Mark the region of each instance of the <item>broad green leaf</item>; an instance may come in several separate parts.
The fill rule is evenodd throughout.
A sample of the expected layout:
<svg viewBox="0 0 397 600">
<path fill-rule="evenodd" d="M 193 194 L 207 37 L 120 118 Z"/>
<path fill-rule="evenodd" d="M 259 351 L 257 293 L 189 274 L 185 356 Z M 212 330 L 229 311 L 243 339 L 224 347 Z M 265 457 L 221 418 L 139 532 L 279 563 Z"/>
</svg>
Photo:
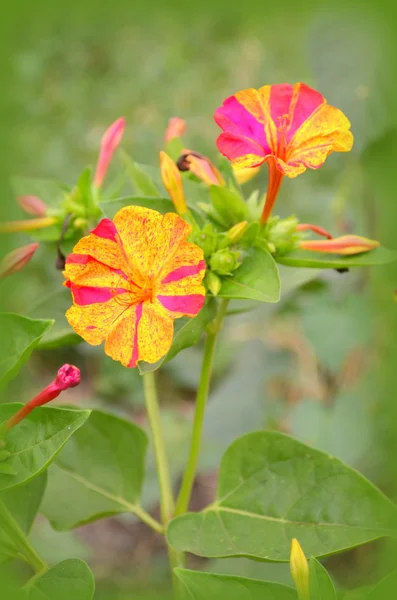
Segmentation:
<svg viewBox="0 0 397 600">
<path fill-rule="evenodd" d="M 332 581 L 324 566 L 313 557 L 311 557 L 309 563 L 310 598 L 310 600 L 337 600 L 335 589 Z"/>
<path fill-rule="evenodd" d="M 224 599 L 231 600 L 297 600 L 297 595 L 293 588 L 278 583 L 263 581 L 241 577 L 195 571 L 179 568 L 175 568 L 175 572 L 177 576 L 189 593 L 189 599 L 194 600 L 220 600 Z"/>
<path fill-rule="evenodd" d="M 256 248 L 252 248 L 249 252 L 243 259 L 242 265 L 234 272 L 232 277 L 223 280 L 221 289 L 218 297 L 246 299 L 275 303 L 279 301 L 280 295 L 280 281 L 277 266 L 273 258 L 270 253 L 262 249 Z"/>
<path fill-rule="evenodd" d="M 120 153 L 129 178 L 136 194 L 141 194 L 145 196 L 160 196 L 159 192 L 151 177 L 145 173 L 137 163 L 125 152 L 121 150 Z"/>
<path fill-rule="evenodd" d="M 382 247 L 379 247 L 370 251 L 351 256 L 335 256 L 301 250 L 292 252 L 293 253 L 280 257 L 276 257 L 276 262 L 289 266 L 313 268 L 329 268 L 338 269 L 356 267 L 370 266 L 388 264 L 397 261 L 397 252 L 392 251 Z"/>
<path fill-rule="evenodd" d="M 169 198 L 161 197 L 128 196 L 109 200 L 100 201 L 99 205 L 106 217 L 113 218 L 117 211 L 127 206 L 143 206 L 157 211 L 163 214 L 176 211 L 172 202 Z"/>
<path fill-rule="evenodd" d="M 387 535 L 396 535 L 397 507 L 361 475 L 338 460 L 280 433 L 272 432 L 255 432 L 239 438 L 226 451 L 221 464 L 216 501 L 200 513 L 189 513 L 172 521 L 167 530 L 168 542 L 178 551 L 187 551 L 206 557 L 246 556 L 251 558 L 278 561 L 289 561 L 291 538 L 297 538 L 307 554 L 315 556 L 325 556 Z"/>
<path fill-rule="evenodd" d="M 237 192 L 225 187 L 211 185 L 209 188 L 211 202 L 214 208 L 220 217 L 225 227 L 230 227 L 236 223 L 246 220 L 248 215 L 248 207 L 244 200 Z"/>
<path fill-rule="evenodd" d="M 50 320 L 32 319 L 11 313 L 0 313 L 0 329 L 2 336 L 2 341 L 0 351 L 0 382 L 4 383 L 15 377 L 24 362 L 28 360 L 33 350 L 38 344 L 43 336 L 52 326 L 54 321 Z"/>
<path fill-rule="evenodd" d="M 363 600 L 390 600 L 395 597 L 397 588 L 397 570 L 390 573 L 374 586 L 371 590 L 366 593 L 363 591 L 362 595 L 358 596 Z"/>
<path fill-rule="evenodd" d="M 5 460 L 15 471 L 14 476 L 0 472 L 0 490 L 5 490 L 28 481 L 46 469 L 66 442 L 72 435 L 88 418 L 90 411 L 74 410 L 49 407 L 38 407 L 20 423 L 10 430 L 5 439 L 5 448 L 10 454 Z M 6 421 L 24 405 L 18 403 L 0 405 L 0 423 Z"/>
<path fill-rule="evenodd" d="M 6 506 L 22 530 L 25 534 L 29 533 L 43 496 L 47 481 L 46 472 L 42 474 L 25 484 L 0 493 L 0 499 Z M 18 550 L 14 545 L 13 541 L 6 533 L 2 531 L 0 522 L 0 562 L 4 559 L 16 556 Z"/>
<path fill-rule="evenodd" d="M 145 432 L 135 425 L 118 417 L 98 411 L 93 411 L 85 426 L 77 432 L 59 455 L 48 473 L 48 485 L 43 504 L 42 510 L 56 530 L 66 530 L 109 515 L 136 511 L 140 496 L 143 482 L 146 450 L 148 441 Z"/>
<path fill-rule="evenodd" d="M 53 567 L 36 579 L 29 589 L 27 600 L 92 600 L 95 588 L 94 578 L 88 566 L 84 561 L 77 559 L 68 559 Z"/>
<path fill-rule="evenodd" d="M 163 364 L 165 364 L 171 360 L 181 351 L 198 343 L 206 327 L 216 316 L 216 302 L 214 298 L 208 298 L 206 303 L 202 310 L 193 318 L 186 318 L 178 319 L 175 323 L 175 328 L 173 341 L 169 352 L 160 360 L 153 364 L 147 363 L 142 361 L 138 363 L 138 367 L 141 374 L 158 369 Z"/>
</svg>

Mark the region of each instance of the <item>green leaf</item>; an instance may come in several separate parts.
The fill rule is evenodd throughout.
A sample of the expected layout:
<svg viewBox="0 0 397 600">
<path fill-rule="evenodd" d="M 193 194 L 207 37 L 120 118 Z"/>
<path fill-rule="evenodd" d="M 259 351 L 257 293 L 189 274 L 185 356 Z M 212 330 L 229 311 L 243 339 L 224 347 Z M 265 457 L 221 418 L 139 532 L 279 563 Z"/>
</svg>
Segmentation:
<svg viewBox="0 0 397 600">
<path fill-rule="evenodd" d="M 184 318 L 178 319 L 175 323 L 174 338 L 169 352 L 161 359 L 155 363 L 151 364 L 142 361 L 138 363 L 138 367 L 141 374 L 156 370 L 162 365 L 170 361 L 181 351 L 198 343 L 206 327 L 216 317 L 216 302 L 215 298 L 207 298 L 207 302 L 201 311 L 193 318 Z"/>
<path fill-rule="evenodd" d="M 52 326 L 54 322 L 53 320 L 32 319 L 11 313 L 0 313 L 0 329 L 2 336 L 2 342 L 0 350 L 0 382 L 4 383 L 15 377 L 24 362 L 28 360 L 33 350 L 38 344 L 43 336 Z"/>
<path fill-rule="evenodd" d="M 159 192 L 150 176 L 146 174 L 136 162 L 124 151 L 119 150 L 129 178 L 136 194 L 141 194 L 145 196 L 160 196 Z"/>
<path fill-rule="evenodd" d="M 331 268 L 335 269 L 357 267 L 380 265 L 391 263 L 397 261 L 397 252 L 392 251 L 382 247 L 379 247 L 370 251 L 351 256 L 338 256 L 332 257 L 329 255 L 302 250 L 293 252 L 285 256 L 275 257 L 276 261 L 281 264 L 298 267 L 321 268 Z"/>
<path fill-rule="evenodd" d="M 112 219 L 118 210 L 127 206 L 141 206 L 155 210 L 163 214 L 170 212 L 176 212 L 173 203 L 169 198 L 157 197 L 129 196 L 99 202 L 99 205 L 105 216 Z"/>
<path fill-rule="evenodd" d="M 200 513 L 189 513 L 172 521 L 167 530 L 168 542 L 178 551 L 188 551 L 201 556 L 210 557 L 245 556 L 261 560 L 289 561 L 291 538 L 297 538 L 307 554 L 315 556 L 325 556 L 385 536 L 396 534 L 397 507 L 362 476 L 336 459 L 309 447 L 283 434 L 274 432 L 256 432 L 244 436 L 235 441 L 226 452 L 221 464 L 216 501 Z"/>
<path fill-rule="evenodd" d="M 118 417 L 98 411 L 92 411 L 91 415 L 84 427 L 79 430 L 65 447 L 49 470 L 48 475 L 48 485 L 43 504 L 42 510 L 56 530 L 66 530 L 109 515 L 129 512 L 134 514 L 140 497 L 144 476 L 145 458 L 148 440 L 145 432 L 135 425 Z"/>
<path fill-rule="evenodd" d="M 277 266 L 273 258 L 270 253 L 262 249 L 256 248 L 252 248 L 249 252 L 243 259 L 242 265 L 233 273 L 233 277 L 223 280 L 221 289 L 218 295 L 220 297 L 231 298 L 248 299 L 274 303 L 279 301 L 280 295 L 280 281 Z"/>
<path fill-rule="evenodd" d="M 248 215 L 248 206 L 240 195 L 236 192 L 228 188 L 214 185 L 208 187 L 212 204 L 222 221 L 225 227 L 230 227 L 236 223 L 246 220 Z"/>
<path fill-rule="evenodd" d="M 84 561 L 77 559 L 67 559 L 53 567 L 39 577 L 35 579 L 33 584 L 29 589 L 28 600 L 92 600 L 95 588 L 94 579 L 92 574 L 88 566 Z"/>
<path fill-rule="evenodd" d="M 16 196 L 29 195 L 34 195 L 40 198 L 49 206 L 58 207 L 63 200 L 65 196 L 71 190 L 70 186 L 58 181 L 49 179 L 41 178 L 12 177 L 11 184 L 14 192 Z"/>
<path fill-rule="evenodd" d="M 328 573 L 321 563 L 320 563 L 313 557 L 311 557 L 309 563 L 310 598 L 310 600 L 337 600 L 335 589 L 332 581 Z"/>
<path fill-rule="evenodd" d="M 277 583 L 257 580 L 248 578 L 195 571 L 179 568 L 174 569 L 174 571 L 189 593 L 189 599 L 194 600 L 220 600 L 226 598 L 232 600 L 297 600 L 297 595 L 293 588 Z"/>
<path fill-rule="evenodd" d="M 390 573 L 374 586 L 370 591 L 366 593 L 365 592 L 359 597 L 363 600 L 380 600 L 391 599 L 395 597 L 397 586 L 397 570 Z"/>
<path fill-rule="evenodd" d="M 43 496 L 47 481 L 46 472 L 42 474 L 25 484 L 0 493 L 0 498 L 4 503 L 25 534 L 29 533 Z M 18 552 L 12 541 L 5 532 L 1 531 L 1 523 L 0 525 L 0 561 L 6 558 L 10 558 L 16 556 Z"/>
<path fill-rule="evenodd" d="M 38 407 L 21 422 L 10 430 L 6 436 L 6 449 L 10 454 L 5 462 L 15 470 L 15 475 L 0 473 L 0 490 L 8 489 L 28 481 L 43 471 L 54 459 L 56 455 L 70 437 L 88 418 L 90 411 L 74 410 L 49 407 Z M 18 403 L 0 405 L 0 422 L 6 421 L 24 405 Z"/>
</svg>

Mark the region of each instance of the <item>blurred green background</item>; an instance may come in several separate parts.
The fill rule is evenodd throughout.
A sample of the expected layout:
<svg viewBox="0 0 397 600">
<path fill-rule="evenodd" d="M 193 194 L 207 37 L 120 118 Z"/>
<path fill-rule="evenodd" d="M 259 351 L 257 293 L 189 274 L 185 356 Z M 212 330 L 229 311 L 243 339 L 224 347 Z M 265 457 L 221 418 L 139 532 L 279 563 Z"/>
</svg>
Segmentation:
<svg viewBox="0 0 397 600">
<path fill-rule="evenodd" d="M 386 5 L 371 9 L 363 3 L 343 5 L 321 4 L 275 7 L 256 3 L 241 7 L 214 2 L 209 6 L 123 4 L 122 2 L 59 6 L 21 5 L 21 15 L 10 11 L 7 25 L 7 83 L 4 98 L 4 167 L 2 211 L 9 218 L 22 218 L 8 176 L 45 177 L 73 183 L 86 164 L 95 165 L 100 138 L 107 126 L 119 116 L 126 116 L 127 128 L 122 145 L 138 162 L 156 165 L 168 119 L 175 115 L 187 120 L 186 146 L 216 159 L 214 111 L 226 97 L 241 89 L 272 83 L 303 81 L 321 91 L 330 103 L 342 109 L 351 121 L 356 144 L 350 154 L 332 155 L 321 169 L 284 182 L 275 212 L 326 227 L 336 235 L 352 231 L 378 240 L 395 250 L 395 178 L 397 159 L 395 103 L 395 30 Z M 393 266 L 338 273 L 283 268 L 283 296 L 280 305 L 266 305 L 229 319 L 221 337 L 205 428 L 205 444 L 192 507 L 198 510 L 213 499 L 220 456 L 234 437 L 261 427 L 280 430 L 342 459 L 363 473 L 395 500 L 396 484 L 395 330 L 397 307 L 392 299 L 397 277 Z M 97 579 L 97 598 L 123 599 L 146 593 L 162 595 L 167 577 L 167 559 L 161 539 L 128 516 L 103 520 L 69 533 L 54 533 L 44 518 L 37 519 L 32 540 L 51 564 L 71 556 L 87 559 Z M 64 401 L 84 407 L 100 407 L 145 424 L 141 380 L 136 371 L 127 370 L 104 355 L 103 350 L 83 344 L 56 350 L 49 348 L 36 352 L 20 378 L 10 384 L 5 401 L 28 400 L 65 360 L 82 367 L 83 385 L 64 395 Z M 160 375 L 160 392 L 175 484 L 179 478 L 187 446 L 202 347 L 183 351 Z M 57 327 L 67 327 L 62 315 L 66 306 L 57 300 L 63 276 L 54 269 L 55 248 L 42 246 L 29 267 L 1 284 L 2 305 L 27 316 L 58 317 Z M 326 565 L 340 589 L 369 585 L 392 567 L 397 548 L 389 542 L 377 542 L 326 560 Z M 255 563 L 244 559 L 208 561 L 191 557 L 191 567 L 290 583 L 288 565 Z M 145 491 L 145 507 L 157 512 L 157 492 L 152 465 Z M 244 189 L 266 188 L 266 169 Z M 23 235 L 2 241 L 6 248 L 23 244 L 28 238 Z"/>
</svg>

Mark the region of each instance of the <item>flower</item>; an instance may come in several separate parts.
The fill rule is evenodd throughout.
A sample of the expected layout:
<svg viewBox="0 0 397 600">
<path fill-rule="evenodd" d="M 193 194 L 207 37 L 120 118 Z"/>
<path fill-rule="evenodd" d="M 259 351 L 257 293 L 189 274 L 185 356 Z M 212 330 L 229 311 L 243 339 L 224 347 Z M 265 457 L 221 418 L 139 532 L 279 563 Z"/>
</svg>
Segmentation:
<svg viewBox="0 0 397 600">
<path fill-rule="evenodd" d="M 168 192 L 178 214 L 183 215 L 187 212 L 187 208 L 181 175 L 175 162 L 164 151 L 160 151 L 160 170 L 162 179 L 164 186 Z"/>
<path fill-rule="evenodd" d="M 180 171 L 189 171 L 206 184 L 209 185 L 225 186 L 225 182 L 222 176 L 218 170 L 207 157 L 199 153 L 184 149 L 177 162 L 177 165 Z"/>
<path fill-rule="evenodd" d="M 80 370 L 76 367 L 65 363 L 58 371 L 56 378 L 37 395 L 25 405 L 12 417 L 3 425 L 4 430 L 7 431 L 16 425 L 28 415 L 31 413 L 34 408 L 41 406 L 49 402 L 59 396 L 61 392 L 75 386 L 79 385 L 80 381 Z"/>
<path fill-rule="evenodd" d="M 131 205 L 118 211 L 113 220 L 103 219 L 89 235 L 81 239 L 67 258 L 64 274 L 73 297 L 73 306 L 65 313 L 68 321 L 78 334 L 91 345 L 98 345 L 105 341 L 105 353 L 127 367 L 135 367 L 138 361 L 154 363 L 168 352 L 173 338 L 173 319 L 185 316 L 195 316 L 203 306 L 205 299 L 205 290 L 201 283 L 205 272 L 205 266 L 202 249 L 186 240 L 192 227 L 174 213 L 161 214 L 151 209 Z"/>
<path fill-rule="evenodd" d="M 181 137 L 186 131 L 186 121 L 178 117 L 171 117 L 168 122 L 168 126 L 164 137 L 164 141 L 166 144 L 175 138 Z"/>
<path fill-rule="evenodd" d="M 305 240 L 300 242 L 299 246 L 301 249 L 319 252 L 343 255 L 352 255 L 370 251 L 379 246 L 379 242 L 357 235 L 352 234 L 324 240 Z"/>
<path fill-rule="evenodd" d="M 299 600 L 309 600 L 310 596 L 309 569 L 308 562 L 302 549 L 297 539 L 293 538 L 291 543 L 290 564 L 290 570 L 297 592 Z"/>
<path fill-rule="evenodd" d="M 32 195 L 25 195 L 17 198 L 18 203 L 21 207 L 24 210 L 28 213 L 36 216 L 41 217 L 45 216 L 47 212 L 47 207 L 45 203 L 39 197 Z"/>
<path fill-rule="evenodd" d="M 0 279 L 4 278 L 22 269 L 31 259 L 38 248 L 40 244 L 36 243 L 32 243 L 25 246 L 16 249 L 7 254 L 0 263 Z"/>
<path fill-rule="evenodd" d="M 93 182 L 96 187 L 101 188 L 111 160 L 114 153 L 121 141 L 124 131 L 126 123 L 124 118 L 119 118 L 106 130 L 101 140 L 101 147 Z"/>
<path fill-rule="evenodd" d="M 295 177 L 309 168 L 318 169 L 332 151 L 346 152 L 352 148 L 353 136 L 349 130 L 350 122 L 340 110 L 328 104 L 321 94 L 303 83 L 267 85 L 257 90 L 252 88 L 241 91 L 226 99 L 221 107 L 216 110 L 214 118 L 223 131 L 217 139 L 218 149 L 238 168 L 256 167 L 267 162 L 269 170 L 269 178 L 267 195 L 261 222 L 265 223 L 271 212 L 280 187 L 283 176 Z"/>
</svg>

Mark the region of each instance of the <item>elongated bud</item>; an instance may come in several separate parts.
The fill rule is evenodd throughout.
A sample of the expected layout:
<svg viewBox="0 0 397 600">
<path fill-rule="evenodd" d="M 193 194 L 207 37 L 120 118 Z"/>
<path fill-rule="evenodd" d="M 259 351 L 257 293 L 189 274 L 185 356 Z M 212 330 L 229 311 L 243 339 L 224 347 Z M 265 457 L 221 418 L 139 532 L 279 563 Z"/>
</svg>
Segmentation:
<svg viewBox="0 0 397 600">
<path fill-rule="evenodd" d="M 222 283 L 221 280 L 218 275 L 216 275 L 213 271 L 209 270 L 206 271 L 205 279 L 205 283 L 209 291 L 215 296 L 217 296 L 221 288 Z"/>
<path fill-rule="evenodd" d="M 25 246 L 16 249 L 7 254 L 0 263 L 0 279 L 4 278 L 22 269 L 31 259 L 37 249 L 38 249 L 39 245 L 38 243 L 32 243 Z"/>
<path fill-rule="evenodd" d="M 379 246 L 379 241 L 373 240 L 356 235 L 346 235 L 341 237 L 324 240 L 305 240 L 300 242 L 299 247 L 305 250 L 310 250 L 318 252 L 345 255 L 352 255 L 369 251 L 374 249 Z"/>
<path fill-rule="evenodd" d="M 160 170 L 163 183 L 179 215 L 182 215 L 187 212 L 187 208 L 181 175 L 174 161 L 162 150 L 160 153 Z"/>
<path fill-rule="evenodd" d="M 236 243 L 239 241 L 246 231 L 248 227 L 248 223 L 247 221 L 243 221 L 239 223 L 238 223 L 228 230 L 227 234 L 226 232 L 226 237 L 229 239 L 232 244 Z"/>
<path fill-rule="evenodd" d="M 114 153 L 121 141 L 125 128 L 126 123 L 124 118 L 119 118 L 106 130 L 101 140 L 99 156 L 93 182 L 96 187 L 100 188 L 102 185 L 108 169 L 111 160 Z"/>
<path fill-rule="evenodd" d="M 296 231 L 304 231 L 309 230 L 328 239 L 332 239 L 333 236 L 328 231 L 321 227 L 316 225 L 310 224 L 298 224 L 296 227 Z"/>
<path fill-rule="evenodd" d="M 25 212 L 36 216 L 41 217 L 45 216 L 47 211 L 47 207 L 45 203 L 38 197 L 33 195 L 24 195 L 17 198 L 18 203 Z"/>
<path fill-rule="evenodd" d="M 291 543 L 290 568 L 291 573 L 297 592 L 299 600 L 310 600 L 309 566 L 304 553 L 298 541 L 294 538 Z"/>
<path fill-rule="evenodd" d="M 58 221 L 57 217 L 45 217 L 34 219 L 22 220 L 7 222 L 0 223 L 0 233 L 8 233 L 28 231 L 32 231 L 41 229 L 49 227 L 57 223 Z"/>
<path fill-rule="evenodd" d="M 245 168 L 236 168 L 233 164 L 232 166 L 233 170 L 235 179 L 239 184 L 243 184 L 247 182 L 253 178 L 259 173 L 260 169 L 260 167 Z"/>
<path fill-rule="evenodd" d="M 186 131 L 187 126 L 186 121 L 178 117 L 171 117 L 168 122 L 168 126 L 165 134 L 164 139 L 165 144 L 169 143 L 172 139 L 181 137 Z"/>
<path fill-rule="evenodd" d="M 43 390 L 31 400 L 3 425 L 4 430 L 7 431 L 16 425 L 32 412 L 36 407 L 41 406 L 49 402 L 59 396 L 61 392 L 75 386 L 79 385 L 80 381 L 80 370 L 73 365 L 65 364 L 58 371 L 56 378 Z"/>
<path fill-rule="evenodd" d="M 225 186 L 225 181 L 220 173 L 207 157 L 199 153 L 188 150 L 184 150 L 176 163 L 180 171 L 189 171 L 206 184 L 209 185 Z"/>
</svg>

